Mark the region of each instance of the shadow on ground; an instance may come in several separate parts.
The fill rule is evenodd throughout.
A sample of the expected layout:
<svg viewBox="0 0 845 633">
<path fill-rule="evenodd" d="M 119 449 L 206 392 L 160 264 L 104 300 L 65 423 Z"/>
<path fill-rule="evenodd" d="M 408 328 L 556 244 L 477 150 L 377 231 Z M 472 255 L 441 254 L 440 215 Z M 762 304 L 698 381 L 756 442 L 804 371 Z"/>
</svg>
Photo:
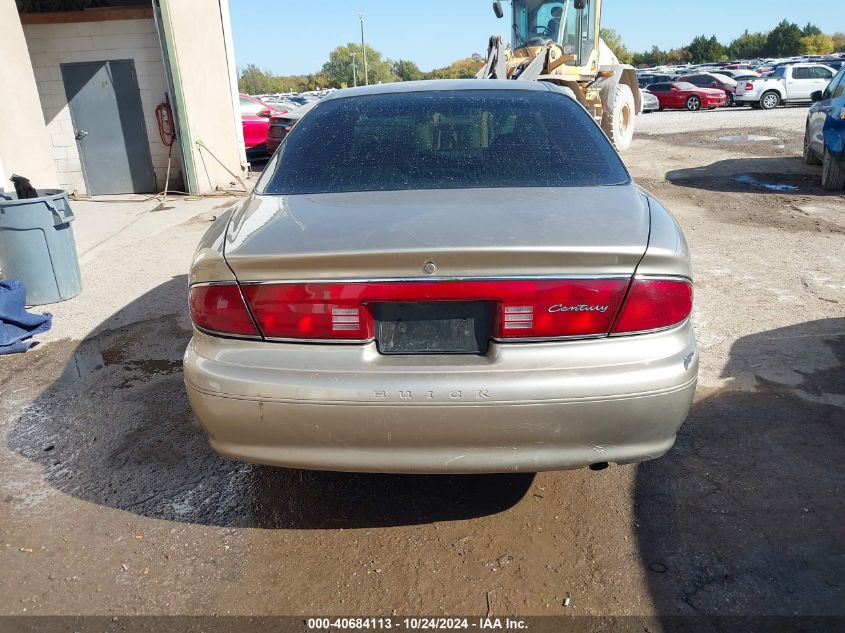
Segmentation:
<svg viewBox="0 0 845 633">
<path fill-rule="evenodd" d="M 669 171 L 666 175 L 666 179 L 676 186 L 687 187 L 716 192 L 752 192 L 764 194 L 788 194 L 822 196 L 844 196 L 845 192 L 834 192 L 825 190 L 821 184 L 821 167 L 806 166 L 800 158 L 792 157 L 727 159 L 703 166 Z"/>
<path fill-rule="evenodd" d="M 639 547 L 657 612 L 666 615 L 845 615 L 845 468 L 845 319 L 827 319 L 744 337 L 735 343 L 723 375 L 734 380 L 731 389 L 702 394 L 679 435 L 675 449 L 663 458 L 638 466 L 635 494 Z"/>
<path fill-rule="evenodd" d="M 93 503 L 161 519 L 221 526 L 276 528 L 351 528 L 414 524 L 470 518 L 504 511 L 519 501 L 533 482 L 533 475 L 449 476 L 397 476 L 300 471 L 249 465 L 222 458 L 212 451 L 187 402 L 180 361 L 191 334 L 187 314 L 170 314 L 138 322 L 139 315 L 155 313 L 154 307 L 174 305 L 174 298 L 187 296 L 187 279 L 183 275 L 157 287 L 111 317 L 84 341 L 52 344 L 12 359 L 3 389 L 35 388 L 41 392 L 19 417 L 7 437 L 10 449 L 42 466 L 47 483 L 61 491 Z"/>
</svg>

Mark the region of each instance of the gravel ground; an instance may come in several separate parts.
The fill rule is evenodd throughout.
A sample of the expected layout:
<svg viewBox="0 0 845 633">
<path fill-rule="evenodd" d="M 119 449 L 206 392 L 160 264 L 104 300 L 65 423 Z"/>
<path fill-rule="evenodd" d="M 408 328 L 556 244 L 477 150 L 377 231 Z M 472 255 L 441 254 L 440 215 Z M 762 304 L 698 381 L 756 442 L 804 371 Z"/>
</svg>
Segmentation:
<svg viewBox="0 0 845 633">
<path fill-rule="evenodd" d="M 798 131 L 803 134 L 807 113 L 807 106 L 787 106 L 768 111 L 757 110 L 747 107 L 720 108 L 712 111 L 703 111 L 692 113 L 679 110 L 668 110 L 646 114 L 638 118 L 636 132 L 641 135 L 651 135 L 674 134 L 738 128 L 753 130 L 764 128 L 774 128 L 786 132 Z"/>
<path fill-rule="evenodd" d="M 701 615 L 845 615 L 845 545 L 843 495 L 845 315 L 845 198 L 821 190 L 818 169 L 804 166 L 798 157 L 805 110 L 792 108 L 773 111 L 660 112 L 642 117 L 637 141 L 624 158 L 634 176 L 672 209 L 689 238 L 696 274 L 695 324 L 701 350 L 700 387 L 689 419 L 668 456 L 639 465 L 519 476 L 415 477 L 322 473 L 255 467 L 214 456 L 190 412 L 182 385 L 180 356 L 190 335 L 184 308 L 186 259 L 210 219 L 205 215 L 166 226 L 138 225 L 136 239 L 103 245 L 83 264 L 100 275 L 85 288 L 91 307 L 55 307 L 65 337 L 0 363 L 0 614 L 408 614 Z M 776 141 L 738 142 L 720 140 L 728 133 L 772 135 Z"/>
</svg>

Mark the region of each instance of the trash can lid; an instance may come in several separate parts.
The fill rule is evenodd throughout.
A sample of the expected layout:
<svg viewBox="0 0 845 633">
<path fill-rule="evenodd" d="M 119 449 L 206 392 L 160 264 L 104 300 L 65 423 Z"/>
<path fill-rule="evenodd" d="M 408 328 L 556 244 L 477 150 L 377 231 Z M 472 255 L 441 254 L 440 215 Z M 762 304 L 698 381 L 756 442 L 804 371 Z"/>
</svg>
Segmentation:
<svg viewBox="0 0 845 633">
<path fill-rule="evenodd" d="M 67 198 L 67 191 L 59 189 L 38 189 L 36 193 L 40 194 L 36 198 L 18 199 L 15 191 L 7 191 L 0 193 L 0 206 L 5 207 L 28 204 L 45 200 L 54 200 L 58 198 Z"/>
</svg>

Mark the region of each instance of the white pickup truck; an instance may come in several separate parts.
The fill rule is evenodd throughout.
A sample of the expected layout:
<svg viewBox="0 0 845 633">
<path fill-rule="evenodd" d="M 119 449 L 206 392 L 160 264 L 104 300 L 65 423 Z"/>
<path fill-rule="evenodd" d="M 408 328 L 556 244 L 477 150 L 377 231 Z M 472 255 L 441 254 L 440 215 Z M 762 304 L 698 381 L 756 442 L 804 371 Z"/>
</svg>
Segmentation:
<svg viewBox="0 0 845 633">
<path fill-rule="evenodd" d="M 750 105 L 755 108 L 770 110 L 783 103 L 811 102 L 811 94 L 816 91 L 824 90 L 836 72 L 830 67 L 815 63 L 797 63 L 777 67 L 770 77 L 753 78 L 739 81 L 734 98 L 736 105 Z"/>
</svg>

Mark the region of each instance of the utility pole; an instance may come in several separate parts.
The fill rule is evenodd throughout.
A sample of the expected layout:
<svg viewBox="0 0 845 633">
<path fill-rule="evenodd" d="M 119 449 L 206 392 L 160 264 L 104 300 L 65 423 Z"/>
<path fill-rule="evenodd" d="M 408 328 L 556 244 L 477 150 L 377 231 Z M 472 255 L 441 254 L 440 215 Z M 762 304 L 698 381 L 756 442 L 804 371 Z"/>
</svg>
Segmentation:
<svg viewBox="0 0 845 633">
<path fill-rule="evenodd" d="M 356 56 L 354 52 L 349 54 L 352 60 L 353 82 L 353 86 L 357 88 L 357 71 Z"/>
<path fill-rule="evenodd" d="M 366 47 L 364 33 L 364 13 L 359 13 L 361 28 L 361 35 L 362 51 L 363 59 L 364 75 L 364 79 L 365 85 L 369 85 L 367 60 Z"/>
</svg>

